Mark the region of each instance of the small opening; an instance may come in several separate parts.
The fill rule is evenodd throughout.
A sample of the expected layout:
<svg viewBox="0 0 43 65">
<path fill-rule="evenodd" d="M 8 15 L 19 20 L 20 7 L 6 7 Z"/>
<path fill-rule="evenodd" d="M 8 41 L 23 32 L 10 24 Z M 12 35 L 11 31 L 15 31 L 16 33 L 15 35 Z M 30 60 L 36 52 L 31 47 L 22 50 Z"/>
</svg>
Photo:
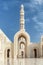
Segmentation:
<svg viewBox="0 0 43 65">
<path fill-rule="evenodd" d="M 8 49 L 7 52 L 7 58 L 11 57 L 10 56 L 10 49 Z"/>
<path fill-rule="evenodd" d="M 38 50 L 34 49 L 34 55 L 36 59 L 37 57 L 37 51 Z"/>
<path fill-rule="evenodd" d="M 23 59 L 23 54 L 24 54 L 22 50 L 21 52 L 22 57 Z"/>
</svg>

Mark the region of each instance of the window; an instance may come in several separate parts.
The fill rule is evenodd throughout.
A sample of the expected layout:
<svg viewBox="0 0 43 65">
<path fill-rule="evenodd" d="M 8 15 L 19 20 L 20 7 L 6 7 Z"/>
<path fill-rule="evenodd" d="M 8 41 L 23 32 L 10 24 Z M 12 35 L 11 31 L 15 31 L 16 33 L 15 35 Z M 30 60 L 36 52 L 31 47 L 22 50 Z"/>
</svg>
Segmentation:
<svg viewBox="0 0 43 65">
<path fill-rule="evenodd" d="M 7 58 L 11 57 L 10 56 L 10 49 L 8 49 L 7 52 Z"/>
<path fill-rule="evenodd" d="M 21 42 L 26 43 L 26 41 L 25 37 L 21 36 L 20 38 L 19 36 L 18 42 L 21 43 Z"/>
<path fill-rule="evenodd" d="M 34 49 L 34 57 L 37 58 L 37 51 L 38 50 Z"/>
<path fill-rule="evenodd" d="M 24 49 L 25 47 L 25 46 L 22 42 L 20 45 L 20 49 Z"/>
<path fill-rule="evenodd" d="M 22 59 L 24 54 L 24 53 L 25 52 L 21 51 Z"/>
</svg>

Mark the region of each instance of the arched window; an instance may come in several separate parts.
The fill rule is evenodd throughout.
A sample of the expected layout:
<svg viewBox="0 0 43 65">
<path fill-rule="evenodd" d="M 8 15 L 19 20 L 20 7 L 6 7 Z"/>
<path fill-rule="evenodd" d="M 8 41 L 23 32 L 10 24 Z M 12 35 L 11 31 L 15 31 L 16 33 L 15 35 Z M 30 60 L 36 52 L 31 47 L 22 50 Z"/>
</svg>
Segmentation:
<svg viewBox="0 0 43 65">
<path fill-rule="evenodd" d="M 34 49 L 34 57 L 37 58 L 37 49 Z"/>
<path fill-rule="evenodd" d="M 26 43 L 26 38 L 24 36 L 20 36 L 18 40 L 19 43 L 23 42 Z"/>
<path fill-rule="evenodd" d="M 20 44 L 20 49 L 25 49 L 25 45 L 22 41 Z"/>
<path fill-rule="evenodd" d="M 8 49 L 7 52 L 7 58 L 11 57 L 10 56 L 10 49 Z"/>
<path fill-rule="evenodd" d="M 25 52 L 21 51 L 22 59 L 24 57 L 24 53 Z"/>
</svg>

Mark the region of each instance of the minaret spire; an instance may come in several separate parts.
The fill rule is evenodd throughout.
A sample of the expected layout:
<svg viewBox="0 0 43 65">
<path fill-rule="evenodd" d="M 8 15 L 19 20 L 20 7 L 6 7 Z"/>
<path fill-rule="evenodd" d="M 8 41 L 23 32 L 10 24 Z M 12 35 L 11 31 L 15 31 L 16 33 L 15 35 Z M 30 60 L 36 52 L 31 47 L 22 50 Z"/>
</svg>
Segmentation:
<svg viewBox="0 0 43 65">
<path fill-rule="evenodd" d="M 24 17 L 24 7 L 22 3 L 20 11 L 20 30 L 25 30 L 24 26 L 25 22 Z"/>
</svg>

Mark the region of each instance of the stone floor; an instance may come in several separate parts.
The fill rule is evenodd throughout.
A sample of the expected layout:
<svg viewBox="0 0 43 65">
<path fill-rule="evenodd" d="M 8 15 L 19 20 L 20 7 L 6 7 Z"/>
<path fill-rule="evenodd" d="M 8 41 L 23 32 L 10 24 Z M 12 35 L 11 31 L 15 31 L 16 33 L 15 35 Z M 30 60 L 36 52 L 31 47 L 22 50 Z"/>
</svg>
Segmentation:
<svg viewBox="0 0 43 65">
<path fill-rule="evenodd" d="M 9 59 L 5 60 L 7 59 L 3 60 L 0 59 L 0 65 L 43 65 L 43 59 Z"/>
</svg>

